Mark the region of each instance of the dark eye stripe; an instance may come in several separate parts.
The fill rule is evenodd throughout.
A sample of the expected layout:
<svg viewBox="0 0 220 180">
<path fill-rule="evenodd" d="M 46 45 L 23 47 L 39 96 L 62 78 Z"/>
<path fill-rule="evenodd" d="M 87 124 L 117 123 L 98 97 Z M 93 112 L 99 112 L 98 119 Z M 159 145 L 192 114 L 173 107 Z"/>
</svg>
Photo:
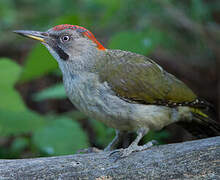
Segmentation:
<svg viewBox="0 0 220 180">
<path fill-rule="evenodd" d="M 69 59 L 69 55 L 64 52 L 59 46 L 55 45 L 54 47 L 53 45 L 53 48 L 59 56 L 59 57 L 65 61 L 67 61 Z"/>
</svg>

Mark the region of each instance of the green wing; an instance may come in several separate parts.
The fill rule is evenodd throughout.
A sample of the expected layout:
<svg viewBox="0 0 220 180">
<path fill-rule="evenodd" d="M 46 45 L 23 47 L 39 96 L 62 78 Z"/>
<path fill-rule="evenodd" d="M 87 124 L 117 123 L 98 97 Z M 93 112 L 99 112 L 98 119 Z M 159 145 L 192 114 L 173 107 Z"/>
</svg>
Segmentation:
<svg viewBox="0 0 220 180">
<path fill-rule="evenodd" d="M 105 83 L 105 80 L 115 93 L 122 98 L 129 100 L 136 101 L 146 104 L 176 104 L 195 101 L 197 97 L 185 84 L 172 75 L 163 70 L 160 66 L 148 58 L 134 53 L 117 50 L 107 50 L 107 55 L 105 61 L 101 61 L 105 63 L 96 66 L 100 75 L 100 80 Z"/>
</svg>

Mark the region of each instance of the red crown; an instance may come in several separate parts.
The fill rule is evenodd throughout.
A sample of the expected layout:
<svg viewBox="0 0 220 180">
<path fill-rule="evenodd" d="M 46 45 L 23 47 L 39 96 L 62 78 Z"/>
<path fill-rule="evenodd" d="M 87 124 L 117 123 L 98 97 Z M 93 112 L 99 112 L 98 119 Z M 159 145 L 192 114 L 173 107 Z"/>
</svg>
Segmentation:
<svg viewBox="0 0 220 180">
<path fill-rule="evenodd" d="M 95 43 L 97 44 L 97 48 L 101 50 L 105 50 L 104 46 L 99 42 L 98 42 L 93 34 L 88 30 L 83 27 L 75 25 L 65 24 L 61 24 L 63 25 L 58 25 L 53 28 L 53 30 L 58 31 L 66 29 L 80 30 L 81 33 L 86 36 Z"/>
</svg>

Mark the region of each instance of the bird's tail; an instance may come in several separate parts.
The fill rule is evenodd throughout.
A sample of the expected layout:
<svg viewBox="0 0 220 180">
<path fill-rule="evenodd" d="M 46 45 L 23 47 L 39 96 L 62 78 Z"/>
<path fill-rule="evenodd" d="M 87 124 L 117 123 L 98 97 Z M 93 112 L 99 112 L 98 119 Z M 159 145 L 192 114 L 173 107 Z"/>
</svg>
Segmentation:
<svg viewBox="0 0 220 180">
<path fill-rule="evenodd" d="M 192 116 L 193 114 L 192 120 L 191 122 L 181 121 L 179 124 L 182 126 L 194 136 L 195 136 L 198 138 L 204 138 L 209 137 L 220 136 L 220 123 L 209 117 L 212 117 L 208 115 L 208 112 L 204 112 L 203 110 L 197 108 L 193 108 L 192 106 L 191 110 Z"/>
</svg>

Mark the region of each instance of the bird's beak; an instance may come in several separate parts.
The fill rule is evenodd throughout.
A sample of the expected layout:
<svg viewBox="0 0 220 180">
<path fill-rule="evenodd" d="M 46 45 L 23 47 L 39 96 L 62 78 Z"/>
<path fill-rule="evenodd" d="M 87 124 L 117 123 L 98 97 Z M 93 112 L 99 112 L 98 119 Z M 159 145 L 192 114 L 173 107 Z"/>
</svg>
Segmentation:
<svg viewBox="0 0 220 180">
<path fill-rule="evenodd" d="M 44 32 L 35 31 L 21 30 L 15 30 L 17 31 L 13 31 L 13 32 L 26 37 L 34 39 L 40 41 L 44 43 L 46 43 L 46 42 L 45 40 L 48 35 L 48 33 Z"/>
</svg>

